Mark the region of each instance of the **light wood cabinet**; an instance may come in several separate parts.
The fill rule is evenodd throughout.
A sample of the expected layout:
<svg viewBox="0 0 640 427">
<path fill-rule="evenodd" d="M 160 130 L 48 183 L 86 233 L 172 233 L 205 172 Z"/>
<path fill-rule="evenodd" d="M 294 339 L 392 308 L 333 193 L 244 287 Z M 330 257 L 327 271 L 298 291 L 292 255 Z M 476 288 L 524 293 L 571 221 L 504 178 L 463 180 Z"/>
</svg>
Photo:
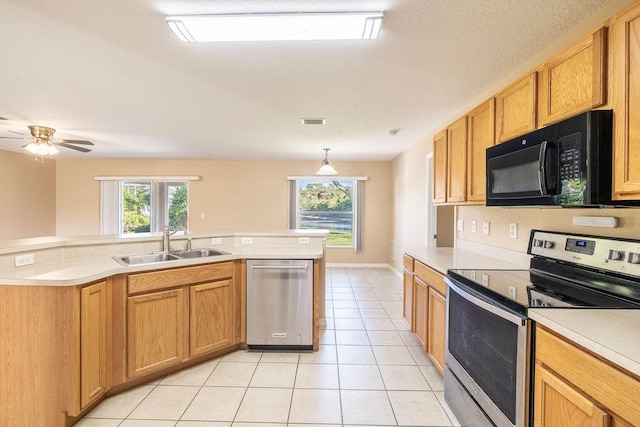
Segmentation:
<svg viewBox="0 0 640 427">
<path fill-rule="evenodd" d="M 82 288 L 80 292 L 80 409 L 85 408 L 106 393 L 108 387 L 107 380 L 107 353 L 108 349 L 107 340 L 107 286 L 105 281 Z"/>
<path fill-rule="evenodd" d="M 411 331 L 414 331 L 413 306 L 413 293 L 414 295 L 413 286 L 413 275 L 414 258 L 403 254 L 403 316 L 410 326 Z"/>
<path fill-rule="evenodd" d="M 128 373 L 129 377 L 141 376 L 167 367 L 183 361 L 185 318 L 185 297 L 183 288 L 134 296 L 128 298 Z"/>
<path fill-rule="evenodd" d="M 611 59 L 613 63 L 613 72 L 611 98 L 614 111 L 614 168 L 613 199 L 618 200 L 640 200 L 640 194 L 640 135 L 640 2 L 635 4 L 616 16 L 613 22 L 613 43 Z"/>
<path fill-rule="evenodd" d="M 214 282 L 190 286 L 190 355 L 195 356 L 220 349 L 233 344 L 234 335 L 233 284 L 232 280 L 228 279 Z"/>
<path fill-rule="evenodd" d="M 447 129 L 447 163 L 446 201 L 450 203 L 453 202 L 462 202 L 466 201 L 467 144 L 467 117 L 465 116 L 452 123 Z"/>
<path fill-rule="evenodd" d="M 446 284 L 444 280 L 444 276 L 421 262 L 415 260 L 414 264 L 413 287 L 413 313 L 414 327 L 413 331 L 422 344 L 424 349 L 440 372 L 444 374 L 446 342 Z"/>
<path fill-rule="evenodd" d="M 535 400 L 534 427 L 569 427 L 573 426 L 608 427 L 611 421 L 611 417 L 593 402 L 561 379 L 540 365 L 536 365 L 535 386 Z"/>
<path fill-rule="evenodd" d="M 537 81 L 537 73 L 534 72 L 514 83 L 505 89 L 496 96 L 496 143 L 503 142 L 536 129 Z"/>
<path fill-rule="evenodd" d="M 428 311 L 427 352 L 441 374 L 444 374 L 445 358 L 446 326 L 446 297 L 437 292 L 433 287 L 429 287 L 428 298 Z"/>
<path fill-rule="evenodd" d="M 417 276 L 414 276 L 414 315 L 414 320 L 415 324 L 414 329 L 415 334 L 422 344 L 426 352 L 427 347 L 428 331 L 428 285 Z"/>
<path fill-rule="evenodd" d="M 640 394 L 640 378 L 622 370 L 613 364 L 606 361 L 568 340 L 559 336 L 538 324 L 536 328 L 536 356 L 534 378 L 534 427 L 547 427 L 618 426 L 640 426 L 640 407 L 637 403 L 637 398 Z"/>
<path fill-rule="evenodd" d="M 607 29 L 603 27 L 589 35 L 543 65 L 539 73 L 539 97 L 538 101 L 539 125 L 545 126 L 560 120 L 602 105 L 606 102 L 606 41 Z"/>
<path fill-rule="evenodd" d="M 434 204 L 443 203 L 447 202 L 447 155 L 447 130 L 438 133 L 434 136 L 433 147 L 434 160 L 433 161 L 433 191 L 432 198 Z"/>
<path fill-rule="evenodd" d="M 469 202 L 484 202 L 486 198 L 486 149 L 494 145 L 495 139 L 495 99 L 491 98 L 468 113 L 468 138 L 467 161 L 467 171 L 466 200 Z"/>
</svg>

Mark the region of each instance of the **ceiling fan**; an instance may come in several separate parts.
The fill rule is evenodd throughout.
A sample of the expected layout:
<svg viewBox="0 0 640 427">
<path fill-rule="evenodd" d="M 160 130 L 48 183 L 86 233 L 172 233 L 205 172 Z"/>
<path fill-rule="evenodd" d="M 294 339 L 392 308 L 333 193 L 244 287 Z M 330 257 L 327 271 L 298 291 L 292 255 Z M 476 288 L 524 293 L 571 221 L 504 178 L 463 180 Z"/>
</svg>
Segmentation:
<svg viewBox="0 0 640 427">
<path fill-rule="evenodd" d="M 33 140 L 22 146 L 29 152 L 42 156 L 55 154 L 60 151 L 55 147 L 63 147 L 86 153 L 92 150 L 82 146 L 87 145 L 94 146 L 92 142 L 84 140 L 54 139 L 53 136 L 56 130 L 49 127 L 34 125 L 28 126 Z M 21 137 L 3 137 L 5 139 L 32 139 Z M 8 131 L 20 135 L 24 135 L 14 131 Z"/>
</svg>

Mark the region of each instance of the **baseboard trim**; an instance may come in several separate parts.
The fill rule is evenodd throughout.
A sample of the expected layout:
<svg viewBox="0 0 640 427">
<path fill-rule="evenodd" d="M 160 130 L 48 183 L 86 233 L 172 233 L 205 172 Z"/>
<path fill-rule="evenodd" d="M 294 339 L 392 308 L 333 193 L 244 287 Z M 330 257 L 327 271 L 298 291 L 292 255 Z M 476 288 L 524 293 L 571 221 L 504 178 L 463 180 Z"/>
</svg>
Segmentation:
<svg viewBox="0 0 640 427">
<path fill-rule="evenodd" d="M 386 268 L 393 269 L 390 265 L 386 263 L 327 263 L 325 267 L 332 268 Z"/>
</svg>

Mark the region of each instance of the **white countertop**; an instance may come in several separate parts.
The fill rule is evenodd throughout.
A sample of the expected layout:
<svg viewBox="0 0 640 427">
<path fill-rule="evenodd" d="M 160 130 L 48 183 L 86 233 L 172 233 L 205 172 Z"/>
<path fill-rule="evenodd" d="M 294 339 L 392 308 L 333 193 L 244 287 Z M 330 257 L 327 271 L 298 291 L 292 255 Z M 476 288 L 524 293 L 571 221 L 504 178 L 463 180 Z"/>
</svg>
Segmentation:
<svg viewBox="0 0 640 427">
<path fill-rule="evenodd" d="M 69 260 L 39 264 L 35 264 L 6 271 L 0 271 L 0 285 L 6 285 L 73 286 L 99 280 L 113 275 L 147 271 L 159 269 L 182 267 L 200 264 L 221 262 L 238 259 L 318 259 L 324 256 L 322 249 L 314 248 L 268 247 L 253 247 L 224 248 L 228 255 L 200 258 L 176 260 L 152 263 L 124 266 L 110 256 L 97 257 Z"/>
<path fill-rule="evenodd" d="M 431 267 L 442 274 L 446 274 L 448 269 L 493 269 L 516 270 L 525 270 L 528 268 L 504 260 L 487 256 L 469 251 L 451 247 L 437 247 L 433 248 L 421 247 L 410 247 L 404 249 L 404 253 Z"/>
<path fill-rule="evenodd" d="M 528 313 L 531 319 L 617 365 L 634 374 L 640 376 L 640 310 L 627 309 L 547 308 L 529 309 Z"/>
</svg>

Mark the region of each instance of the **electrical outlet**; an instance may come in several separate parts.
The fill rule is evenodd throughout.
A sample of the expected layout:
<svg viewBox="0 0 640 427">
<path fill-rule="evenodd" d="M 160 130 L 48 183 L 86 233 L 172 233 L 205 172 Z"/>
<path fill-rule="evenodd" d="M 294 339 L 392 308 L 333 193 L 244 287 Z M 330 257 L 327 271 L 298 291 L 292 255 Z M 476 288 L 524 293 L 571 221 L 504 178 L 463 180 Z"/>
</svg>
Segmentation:
<svg viewBox="0 0 640 427">
<path fill-rule="evenodd" d="M 252 245 L 253 243 L 253 238 L 251 237 L 242 237 L 242 239 L 241 240 L 243 245 Z"/>
<path fill-rule="evenodd" d="M 463 231 L 464 229 L 464 221 L 462 219 L 458 219 L 457 222 L 457 231 Z"/>
<path fill-rule="evenodd" d="M 509 237 L 513 239 L 517 239 L 517 223 L 510 223 L 509 226 Z"/>
<path fill-rule="evenodd" d="M 216 238 L 211 238 L 211 245 L 219 245 L 223 244 L 223 238 L 221 237 L 214 237 Z"/>
<path fill-rule="evenodd" d="M 472 233 L 476 233 L 477 229 L 477 224 L 476 220 L 472 220 L 471 223 L 471 229 Z"/>
<path fill-rule="evenodd" d="M 509 285 L 508 288 L 509 298 L 514 299 L 516 299 L 517 294 L 516 289 L 514 286 Z"/>
<path fill-rule="evenodd" d="M 19 267 L 34 264 L 34 254 L 24 254 L 22 255 L 16 255 L 15 258 L 15 267 Z"/>
<path fill-rule="evenodd" d="M 310 242 L 310 237 L 299 237 L 299 244 L 309 244 Z"/>
<path fill-rule="evenodd" d="M 482 283 L 483 285 L 488 287 L 489 285 L 489 275 L 485 273 L 482 273 Z"/>
<path fill-rule="evenodd" d="M 487 236 L 490 235 L 490 222 L 488 221 L 484 221 L 483 224 L 483 235 Z"/>
</svg>

